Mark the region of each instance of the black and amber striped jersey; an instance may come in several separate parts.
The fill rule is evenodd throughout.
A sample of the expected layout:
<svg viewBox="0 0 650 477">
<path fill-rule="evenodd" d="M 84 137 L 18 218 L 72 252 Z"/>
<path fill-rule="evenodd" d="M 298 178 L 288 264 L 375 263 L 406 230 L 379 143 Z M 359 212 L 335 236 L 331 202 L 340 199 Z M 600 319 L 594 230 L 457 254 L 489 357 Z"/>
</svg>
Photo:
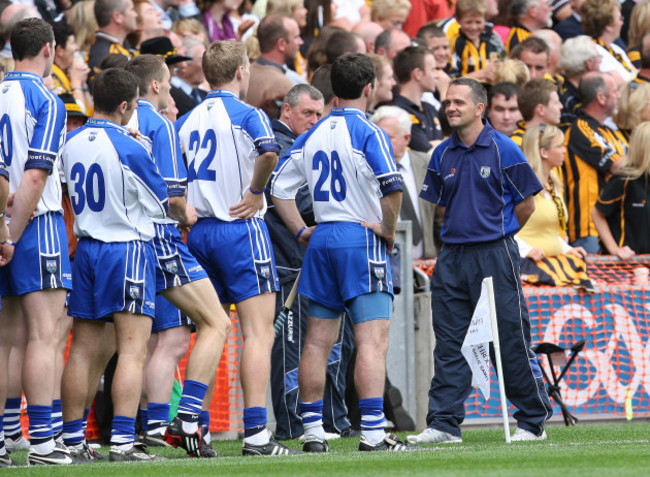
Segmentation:
<svg viewBox="0 0 650 477">
<path fill-rule="evenodd" d="M 578 112 L 582 105 L 578 92 L 578 87 L 565 78 L 558 85 L 558 95 L 563 107 L 559 126 L 564 132 L 577 120 Z"/>
<path fill-rule="evenodd" d="M 622 176 L 613 176 L 605 186 L 596 204 L 596 208 L 604 214 L 613 237 L 619 247 L 628 246 L 637 254 L 650 254 L 650 198 L 649 179 L 648 174 L 633 180 Z"/>
<path fill-rule="evenodd" d="M 636 77 L 635 76 L 634 82 L 639 83 L 650 83 L 650 78 L 641 74 L 641 72 L 639 72 Z"/>
<path fill-rule="evenodd" d="M 500 59 L 505 53 L 505 49 L 500 37 L 493 32 L 491 26 L 486 26 L 481 34 L 479 38 L 479 45 L 477 46 L 460 30 L 452 49 L 452 76 L 463 76 L 485 68 L 489 59 L 495 54 Z"/>
<path fill-rule="evenodd" d="M 629 59 L 632 64 L 635 68 L 640 69 L 641 67 L 641 53 L 639 48 L 630 48 L 627 52 L 628 59 Z"/>
<path fill-rule="evenodd" d="M 120 43 L 118 39 L 99 30 L 95 35 L 95 42 L 91 47 L 87 56 L 86 61 L 91 71 L 89 72 L 88 83 L 91 87 L 93 79 L 101 72 L 99 67 L 103 59 L 110 54 L 119 54 L 129 58 L 132 56 L 130 51 Z"/>
<path fill-rule="evenodd" d="M 510 56 L 512 49 L 518 44 L 522 42 L 531 35 L 531 32 L 525 27 L 519 23 L 515 22 L 508 35 L 505 46 L 507 55 Z"/>
<path fill-rule="evenodd" d="M 613 163 L 621 159 L 627 154 L 628 142 L 621 133 L 601 124 L 594 118 L 581 111 L 575 123 L 571 125 L 566 134 L 567 158 L 564 165 L 565 169 L 565 186 L 569 219 L 568 230 L 570 243 L 580 238 L 591 236 L 599 236 L 591 218 L 591 212 L 610 174 L 610 169 Z"/>
<path fill-rule="evenodd" d="M 517 122 L 517 128 L 511 135 L 510 137 L 521 149 L 523 141 L 523 135 L 525 134 L 527 125 L 525 120 L 521 120 Z"/>
</svg>

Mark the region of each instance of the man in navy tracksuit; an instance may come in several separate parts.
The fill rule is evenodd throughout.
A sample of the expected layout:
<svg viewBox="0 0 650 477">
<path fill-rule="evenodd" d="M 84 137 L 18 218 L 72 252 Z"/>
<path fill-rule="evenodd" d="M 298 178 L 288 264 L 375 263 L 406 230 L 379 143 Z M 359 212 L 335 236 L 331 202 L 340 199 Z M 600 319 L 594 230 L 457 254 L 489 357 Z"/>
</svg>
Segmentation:
<svg viewBox="0 0 650 477">
<path fill-rule="evenodd" d="M 525 223 L 534 210 L 534 196 L 543 188 L 520 150 L 510 139 L 495 130 L 482 118 L 488 99 L 483 87 L 473 79 L 461 78 L 451 82 L 444 105 L 449 123 L 455 130 L 452 136 L 435 149 L 420 196 L 444 208 L 444 224 L 441 234 L 444 245 L 439 255 L 432 279 L 432 308 L 436 346 L 434 351 L 435 373 L 430 387 L 427 427 L 422 433 L 407 437 L 411 443 L 441 443 L 462 442 L 460 427 L 465 415 L 464 403 L 471 391 L 471 371 L 460 351 L 481 291 L 481 282 L 486 277 L 493 276 L 496 307 L 503 361 L 506 395 L 519 410 L 513 415 L 519 424 L 512 441 L 547 439 L 543 424 L 553 413 L 536 358 L 530 346 L 530 323 L 519 274 L 519 252 L 513 236 Z"/>
</svg>

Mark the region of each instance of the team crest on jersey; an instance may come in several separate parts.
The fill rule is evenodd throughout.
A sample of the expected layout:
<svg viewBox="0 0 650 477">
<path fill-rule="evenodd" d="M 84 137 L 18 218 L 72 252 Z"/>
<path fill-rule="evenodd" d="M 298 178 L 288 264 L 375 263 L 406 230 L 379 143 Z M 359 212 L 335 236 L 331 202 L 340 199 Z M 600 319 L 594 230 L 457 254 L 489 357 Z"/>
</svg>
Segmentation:
<svg viewBox="0 0 650 477">
<path fill-rule="evenodd" d="M 47 272 L 52 274 L 56 273 L 57 269 L 58 269 L 57 262 L 56 260 L 46 260 L 46 268 Z"/>
<path fill-rule="evenodd" d="M 174 260 L 166 263 L 165 266 L 167 271 L 172 274 L 176 274 L 178 270 L 178 265 L 176 260 Z"/>
<path fill-rule="evenodd" d="M 129 289 L 129 293 L 130 297 L 134 300 L 138 299 L 140 295 L 140 290 L 138 286 L 132 285 L 131 285 Z"/>
<path fill-rule="evenodd" d="M 211 103 L 207 105 L 207 110 L 210 111 L 213 107 L 213 103 L 212 105 Z"/>
<path fill-rule="evenodd" d="M 4 94 L 7 93 L 8 89 L 9 91 L 9 86 L 4 86 L 2 90 L 3 95 Z"/>
<path fill-rule="evenodd" d="M 268 279 L 270 276 L 270 266 L 266 265 L 267 266 L 261 266 L 260 269 L 260 274 L 266 279 Z"/>
<path fill-rule="evenodd" d="M 375 276 L 378 280 L 382 280 L 385 276 L 385 269 L 382 267 L 374 267 L 373 270 L 373 272 Z"/>
<path fill-rule="evenodd" d="M 490 175 L 491 171 L 491 167 L 487 166 L 482 166 L 480 171 L 481 177 L 486 178 L 488 178 Z"/>
<path fill-rule="evenodd" d="M 96 139 L 97 133 L 93 132 L 91 132 L 88 137 L 88 139 L 91 143 L 92 142 Z"/>
</svg>

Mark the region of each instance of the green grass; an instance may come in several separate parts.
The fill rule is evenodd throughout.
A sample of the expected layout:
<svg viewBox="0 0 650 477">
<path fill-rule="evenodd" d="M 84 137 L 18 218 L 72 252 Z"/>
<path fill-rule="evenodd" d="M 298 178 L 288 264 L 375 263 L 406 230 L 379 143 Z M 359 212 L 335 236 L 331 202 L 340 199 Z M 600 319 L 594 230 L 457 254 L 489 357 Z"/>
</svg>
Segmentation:
<svg viewBox="0 0 650 477">
<path fill-rule="evenodd" d="M 360 453 L 356 451 L 358 439 L 341 439 L 330 442 L 331 452 L 325 455 L 311 455 L 288 457 L 241 457 L 241 441 L 216 441 L 214 446 L 221 456 L 217 459 L 186 459 L 182 450 L 170 448 L 155 449 L 155 453 L 171 460 L 146 464 L 97 463 L 70 467 L 23 467 L 15 469 L 2 469 L 1 475 L 40 476 L 115 476 L 132 475 L 145 476 L 251 475 L 262 477 L 274 475 L 335 475 L 374 476 L 391 474 L 482 477 L 490 475 L 499 476 L 605 476 L 612 477 L 649 475 L 650 471 L 650 423 L 630 424 L 615 425 L 592 425 L 569 428 L 554 426 L 547 428 L 549 441 L 505 444 L 502 430 L 470 430 L 463 432 L 463 444 L 427 446 L 424 451 L 404 453 Z M 12 455 L 19 464 L 25 464 L 26 450 Z M 299 443 L 293 440 L 288 446 L 299 448 Z"/>
</svg>

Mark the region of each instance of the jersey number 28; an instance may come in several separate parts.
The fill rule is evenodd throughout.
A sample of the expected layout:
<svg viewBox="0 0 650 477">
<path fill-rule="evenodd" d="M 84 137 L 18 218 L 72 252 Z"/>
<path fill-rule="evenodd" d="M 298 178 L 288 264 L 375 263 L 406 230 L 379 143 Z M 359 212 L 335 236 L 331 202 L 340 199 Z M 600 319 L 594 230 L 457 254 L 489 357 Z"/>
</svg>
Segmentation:
<svg viewBox="0 0 650 477">
<path fill-rule="evenodd" d="M 314 197 L 314 201 L 329 201 L 330 193 L 334 200 L 340 202 L 346 199 L 346 185 L 343 173 L 342 164 L 336 151 L 332 151 L 330 159 L 324 151 L 319 151 L 314 154 L 312 167 L 314 171 L 320 170 L 320 175 L 315 186 Z M 329 192 L 327 188 L 329 178 Z"/>
</svg>

